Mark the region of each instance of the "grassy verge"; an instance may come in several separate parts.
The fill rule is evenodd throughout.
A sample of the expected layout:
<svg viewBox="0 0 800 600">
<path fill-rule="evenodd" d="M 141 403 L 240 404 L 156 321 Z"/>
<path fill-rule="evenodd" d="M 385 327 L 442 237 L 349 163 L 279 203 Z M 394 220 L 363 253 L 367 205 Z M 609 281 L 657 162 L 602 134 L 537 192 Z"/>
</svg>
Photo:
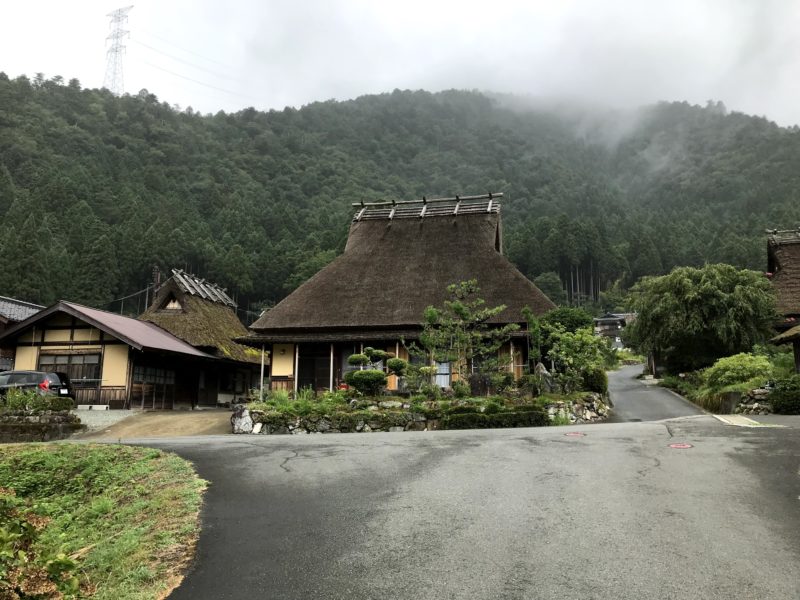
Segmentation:
<svg viewBox="0 0 800 600">
<path fill-rule="evenodd" d="M 107 445 L 51 444 L 5 445 L 0 456 L 0 483 L 24 509 L 41 516 L 44 524 L 33 543 L 36 554 L 44 556 L 64 555 L 78 564 L 75 573 L 82 584 L 77 597 L 117 600 L 150 599 L 164 597 L 180 580 L 182 573 L 193 553 L 198 530 L 198 515 L 206 482 L 198 478 L 190 464 L 177 456 L 154 449 Z M 10 517 L 0 514 L 0 530 Z M 0 572 L 6 558 L 0 555 Z"/>
</svg>

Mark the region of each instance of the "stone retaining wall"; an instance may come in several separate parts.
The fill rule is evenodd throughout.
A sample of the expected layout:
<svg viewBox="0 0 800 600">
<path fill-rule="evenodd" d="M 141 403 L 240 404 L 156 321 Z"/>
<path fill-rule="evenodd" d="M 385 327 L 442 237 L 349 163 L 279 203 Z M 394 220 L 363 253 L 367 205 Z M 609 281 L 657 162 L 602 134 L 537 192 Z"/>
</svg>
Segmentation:
<svg viewBox="0 0 800 600">
<path fill-rule="evenodd" d="M 531 407 L 521 406 L 498 413 L 466 412 L 452 412 L 444 414 L 434 409 L 426 413 L 410 411 L 410 405 L 395 401 L 383 401 L 362 410 L 334 413 L 330 415 L 290 416 L 249 410 L 244 406 L 237 407 L 231 418 L 232 432 L 238 434 L 293 435 L 315 433 L 348 433 L 430 431 L 445 428 L 464 428 L 465 414 L 477 414 L 474 420 L 476 427 L 520 427 L 545 424 L 533 417 Z M 571 424 L 589 423 L 607 419 L 609 410 L 601 394 L 588 393 L 578 401 L 556 402 L 545 407 L 551 422 L 558 415 L 567 416 Z M 454 421 L 462 421 L 459 426 Z"/>
<path fill-rule="evenodd" d="M 760 388 L 745 392 L 734 409 L 735 414 L 756 415 L 764 415 L 772 413 L 772 407 L 768 399 L 771 390 Z"/>
<path fill-rule="evenodd" d="M 80 419 L 68 411 L 47 411 L 35 414 L 20 411 L 0 414 L 0 443 L 37 442 L 64 439 L 69 437 L 75 433 L 83 431 L 87 428 L 80 423 Z"/>
</svg>

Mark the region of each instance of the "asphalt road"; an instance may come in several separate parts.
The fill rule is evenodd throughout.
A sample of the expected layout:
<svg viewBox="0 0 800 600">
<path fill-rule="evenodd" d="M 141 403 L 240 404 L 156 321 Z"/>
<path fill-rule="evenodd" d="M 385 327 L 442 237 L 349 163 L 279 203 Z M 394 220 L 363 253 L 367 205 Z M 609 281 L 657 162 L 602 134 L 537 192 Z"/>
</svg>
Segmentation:
<svg viewBox="0 0 800 600">
<path fill-rule="evenodd" d="M 500 430 L 294 436 L 227 436 L 148 441 L 193 460 L 202 476 L 210 480 L 196 562 L 184 582 L 170 597 L 176 599 L 575 599 L 800 599 L 800 429 L 743 429 L 724 425 L 707 415 L 662 422 Z M 672 442 L 693 444 L 689 449 L 670 449 Z"/>
<path fill-rule="evenodd" d="M 686 416 L 705 414 L 702 410 L 693 404 L 667 389 L 654 385 L 647 385 L 635 377 L 643 372 L 641 365 L 623 367 L 616 371 L 609 373 L 609 392 L 613 405 L 613 410 L 608 422 L 613 423 L 645 421 L 655 421 Z"/>
</svg>

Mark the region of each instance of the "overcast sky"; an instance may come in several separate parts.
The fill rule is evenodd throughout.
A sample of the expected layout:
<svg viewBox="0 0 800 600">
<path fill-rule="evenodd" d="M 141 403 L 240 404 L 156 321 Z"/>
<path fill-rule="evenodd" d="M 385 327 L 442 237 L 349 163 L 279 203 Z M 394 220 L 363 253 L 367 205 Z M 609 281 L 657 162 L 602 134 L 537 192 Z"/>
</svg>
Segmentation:
<svg viewBox="0 0 800 600">
<path fill-rule="evenodd" d="M 731 109 L 766 116 L 786 126 L 800 122 L 800 0 L 601 0 L 453 1 L 423 0 L 384 1 L 350 0 L 135 0 L 126 28 L 130 31 L 124 63 L 124 91 L 134 94 L 144 87 L 165 101 L 204 112 L 233 111 L 249 106 L 264 109 L 298 106 L 317 100 L 344 99 L 401 88 L 436 90 L 455 88 L 517 93 L 549 98 L 573 98 L 625 108 L 662 100 L 685 100 L 703 105 L 707 99 L 721 100 Z M 5 0 L 0 8 L 0 69 L 11 76 L 40 73 L 79 79 L 84 87 L 101 87 L 105 76 L 109 11 L 125 6 L 124 1 Z"/>
</svg>

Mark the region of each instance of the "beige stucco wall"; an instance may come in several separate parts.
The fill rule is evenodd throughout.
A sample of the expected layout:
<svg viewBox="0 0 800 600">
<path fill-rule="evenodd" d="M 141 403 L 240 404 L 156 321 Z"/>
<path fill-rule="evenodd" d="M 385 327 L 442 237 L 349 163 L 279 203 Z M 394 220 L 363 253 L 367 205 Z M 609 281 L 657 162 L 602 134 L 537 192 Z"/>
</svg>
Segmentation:
<svg viewBox="0 0 800 600">
<path fill-rule="evenodd" d="M 295 350 L 293 344 L 274 344 L 271 359 L 271 372 L 272 376 L 293 376 L 294 372 L 294 360 Z"/>
<path fill-rule="evenodd" d="M 100 337 L 100 331 L 94 328 L 88 329 L 76 329 L 74 332 L 74 341 L 99 341 Z"/>
<path fill-rule="evenodd" d="M 104 351 L 103 358 L 102 373 L 101 377 L 103 386 L 126 386 L 128 373 L 128 351 L 129 349 L 127 345 L 107 345 Z"/>
<path fill-rule="evenodd" d="M 17 346 L 14 365 L 15 370 L 36 370 L 38 362 L 38 347 L 26 346 Z"/>
<path fill-rule="evenodd" d="M 62 342 L 70 340 L 70 330 L 58 329 L 60 330 L 45 330 L 45 336 L 44 341 L 49 342 Z"/>
<path fill-rule="evenodd" d="M 32 329 L 24 333 L 19 337 L 19 342 L 24 342 L 39 341 L 41 338 L 41 329 L 38 329 L 35 331 L 36 337 L 34 341 L 34 330 Z"/>
</svg>

